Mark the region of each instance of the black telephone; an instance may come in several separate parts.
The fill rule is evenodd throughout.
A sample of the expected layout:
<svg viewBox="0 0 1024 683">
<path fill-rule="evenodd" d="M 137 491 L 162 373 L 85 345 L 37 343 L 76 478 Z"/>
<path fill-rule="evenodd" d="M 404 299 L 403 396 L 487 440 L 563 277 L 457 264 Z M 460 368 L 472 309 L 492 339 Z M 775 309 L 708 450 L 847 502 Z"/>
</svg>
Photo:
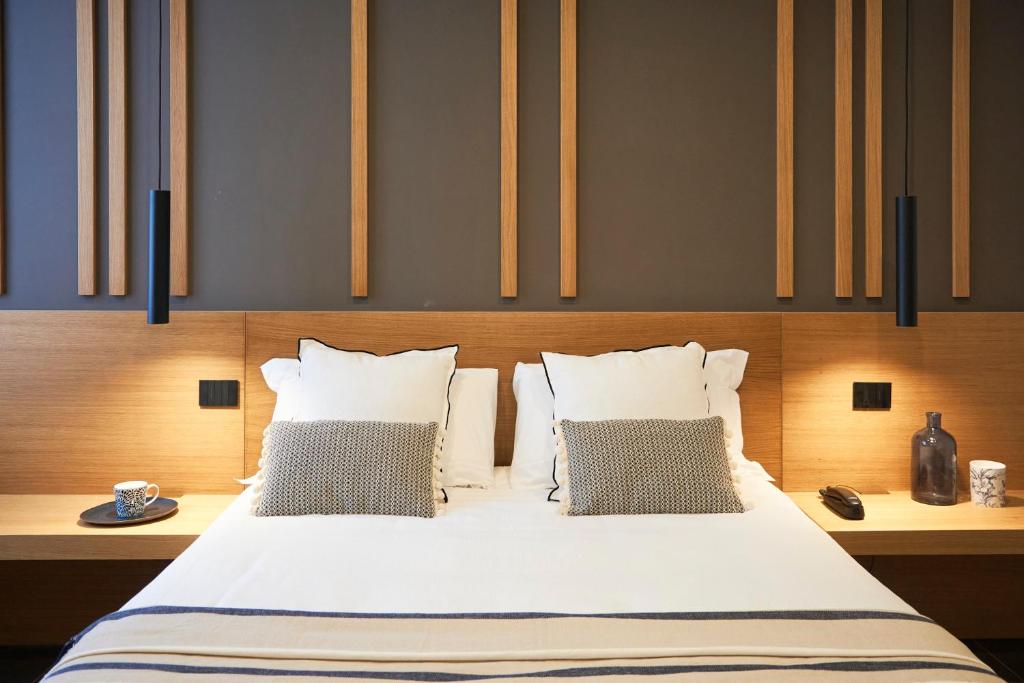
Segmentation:
<svg viewBox="0 0 1024 683">
<path fill-rule="evenodd" d="M 863 520 L 865 515 L 863 504 L 855 490 L 849 487 L 840 485 L 836 485 L 818 490 L 825 505 L 844 518 L 854 520 Z"/>
</svg>

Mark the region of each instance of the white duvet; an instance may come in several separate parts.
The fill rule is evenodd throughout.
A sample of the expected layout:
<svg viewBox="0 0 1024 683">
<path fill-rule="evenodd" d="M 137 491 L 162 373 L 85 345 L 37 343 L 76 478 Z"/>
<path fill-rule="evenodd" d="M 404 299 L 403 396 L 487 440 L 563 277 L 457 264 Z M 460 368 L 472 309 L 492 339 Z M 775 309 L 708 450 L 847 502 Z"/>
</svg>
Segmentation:
<svg viewBox="0 0 1024 683">
<path fill-rule="evenodd" d="M 127 606 L 180 605 L 387 613 L 534 611 L 578 613 L 814 609 L 915 611 L 867 573 L 772 484 L 752 479 L 743 483 L 743 496 L 754 503 L 753 509 L 740 515 L 671 515 L 583 517 L 560 517 L 557 504 L 545 502 L 546 490 L 450 489 L 446 513 L 434 519 L 359 516 L 251 517 L 247 490 L 207 531 Z M 496 480 L 507 480 L 507 472 L 499 471 Z"/>
</svg>

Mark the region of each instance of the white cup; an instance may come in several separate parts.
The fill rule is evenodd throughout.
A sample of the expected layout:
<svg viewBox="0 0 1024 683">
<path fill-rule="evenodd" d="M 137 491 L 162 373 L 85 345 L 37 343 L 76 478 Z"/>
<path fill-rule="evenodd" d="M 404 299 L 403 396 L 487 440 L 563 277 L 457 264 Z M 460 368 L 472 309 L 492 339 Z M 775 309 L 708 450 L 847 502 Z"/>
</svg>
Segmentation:
<svg viewBox="0 0 1024 683">
<path fill-rule="evenodd" d="M 144 481 L 137 480 L 117 483 L 113 486 L 117 517 L 123 518 L 135 518 L 144 516 L 145 508 L 159 497 L 159 485 L 151 484 Z M 152 496 L 148 498 L 149 488 L 154 488 L 155 490 Z"/>
<path fill-rule="evenodd" d="M 1006 507 L 1006 467 L 1003 463 L 987 460 L 972 460 L 969 465 L 970 469 L 970 486 L 972 503 L 977 506 L 993 508 Z"/>
</svg>

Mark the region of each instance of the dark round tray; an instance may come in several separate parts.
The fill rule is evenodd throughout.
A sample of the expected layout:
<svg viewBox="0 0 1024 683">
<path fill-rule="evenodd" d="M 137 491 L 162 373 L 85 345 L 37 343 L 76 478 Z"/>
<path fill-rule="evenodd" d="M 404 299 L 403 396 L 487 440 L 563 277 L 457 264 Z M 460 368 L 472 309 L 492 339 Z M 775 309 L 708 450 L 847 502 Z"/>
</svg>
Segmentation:
<svg viewBox="0 0 1024 683">
<path fill-rule="evenodd" d="M 149 522 L 157 520 L 175 513 L 178 505 L 176 500 L 160 497 L 145 508 L 145 512 L 141 517 L 129 518 L 121 518 L 117 516 L 114 501 L 108 502 L 83 511 L 80 516 L 81 521 L 89 524 L 107 526 L 116 526 L 129 525 Z"/>
</svg>

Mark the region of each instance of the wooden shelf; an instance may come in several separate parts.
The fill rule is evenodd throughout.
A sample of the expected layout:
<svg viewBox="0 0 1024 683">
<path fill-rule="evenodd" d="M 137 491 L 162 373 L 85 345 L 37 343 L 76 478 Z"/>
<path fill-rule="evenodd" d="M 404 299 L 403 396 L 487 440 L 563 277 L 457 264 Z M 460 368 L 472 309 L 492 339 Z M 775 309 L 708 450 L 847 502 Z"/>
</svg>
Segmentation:
<svg viewBox="0 0 1024 683">
<path fill-rule="evenodd" d="M 179 508 L 175 515 L 149 523 L 120 527 L 102 527 L 88 526 L 79 522 L 79 515 L 84 510 L 110 500 L 110 495 L 0 495 L 0 560 L 157 560 L 174 559 L 198 537 L 209 525 L 237 496 L 193 494 L 178 497 Z"/>
<path fill-rule="evenodd" d="M 961 495 L 961 502 L 954 506 L 932 506 L 914 502 L 906 491 L 877 494 L 862 494 L 866 519 L 854 521 L 841 518 L 823 504 L 817 492 L 788 492 L 789 497 L 813 520 L 852 555 L 1024 555 L 1024 491 L 1008 491 L 1008 507 L 993 509 L 977 507 Z"/>
</svg>

